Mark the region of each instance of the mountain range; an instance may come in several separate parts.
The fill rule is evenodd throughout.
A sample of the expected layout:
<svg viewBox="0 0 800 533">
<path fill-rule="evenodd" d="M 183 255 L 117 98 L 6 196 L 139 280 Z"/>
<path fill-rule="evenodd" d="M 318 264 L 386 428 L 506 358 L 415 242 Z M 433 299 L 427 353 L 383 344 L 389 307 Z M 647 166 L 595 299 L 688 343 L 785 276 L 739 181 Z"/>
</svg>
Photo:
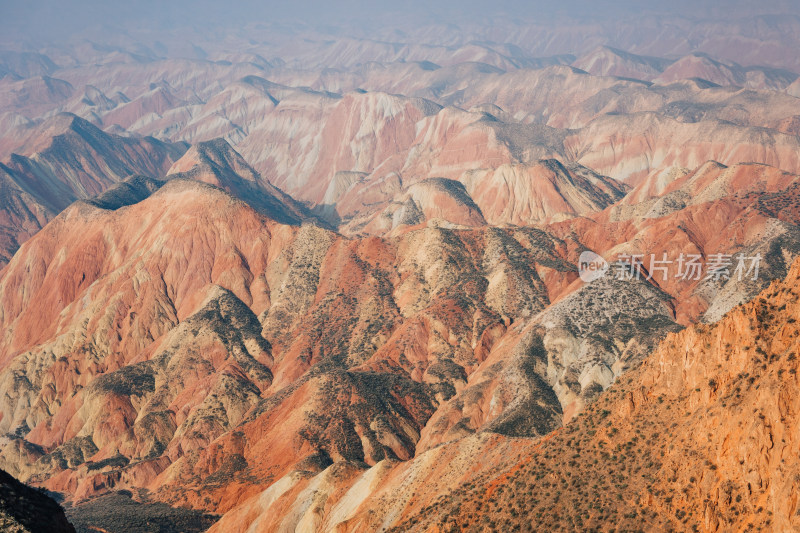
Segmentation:
<svg viewBox="0 0 800 533">
<path fill-rule="evenodd" d="M 800 283 L 800 93 L 794 48 L 796 19 L 766 19 L 741 34 L 695 22 L 693 47 L 666 35 L 606 38 L 596 27 L 578 45 L 573 30 L 497 22 L 482 28 L 410 28 L 382 36 L 336 35 L 305 27 L 284 28 L 266 37 L 258 27 L 217 35 L 187 49 L 190 40 L 137 41 L 128 33 L 109 44 L 86 40 L 0 52 L 0 475 L 0 483 L 27 514 L 0 497 L 0 521 L 32 530 L 125 531 L 401 531 L 563 530 L 788 531 L 800 527 L 797 517 L 797 293 Z M 586 253 L 609 270 L 591 281 L 584 269 Z M 31 525 L 29 514 L 46 514 L 52 525 Z M 685 273 L 687 257 L 700 262 L 697 276 Z M 646 30 L 663 24 L 643 17 Z"/>
</svg>

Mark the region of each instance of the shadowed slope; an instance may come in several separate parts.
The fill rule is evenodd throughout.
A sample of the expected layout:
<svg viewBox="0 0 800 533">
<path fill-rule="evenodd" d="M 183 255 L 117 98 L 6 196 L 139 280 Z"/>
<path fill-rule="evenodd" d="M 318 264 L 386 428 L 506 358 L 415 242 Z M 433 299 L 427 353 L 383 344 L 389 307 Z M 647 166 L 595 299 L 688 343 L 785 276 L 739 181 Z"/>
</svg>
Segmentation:
<svg viewBox="0 0 800 533">
<path fill-rule="evenodd" d="M 68 521 L 62 508 L 51 498 L 42 491 L 26 486 L 15 479 L 4 471 L 0 470 L 0 527 L 4 531 L 10 533 L 36 533 L 45 531 L 55 533 L 74 533 L 75 529 Z"/>
</svg>

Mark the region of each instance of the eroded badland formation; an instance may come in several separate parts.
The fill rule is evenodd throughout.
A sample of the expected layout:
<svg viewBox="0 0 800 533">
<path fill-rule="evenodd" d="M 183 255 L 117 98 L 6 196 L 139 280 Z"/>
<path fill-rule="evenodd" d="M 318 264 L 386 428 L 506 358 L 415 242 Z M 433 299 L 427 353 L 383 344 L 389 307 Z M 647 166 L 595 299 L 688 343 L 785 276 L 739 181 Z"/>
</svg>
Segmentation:
<svg viewBox="0 0 800 533">
<path fill-rule="evenodd" d="M 12 531 L 71 531 L 64 514 L 46 493 L 58 499 L 78 531 L 695 531 L 800 530 L 800 459 L 800 85 L 800 19 L 790 16 L 669 19 L 644 14 L 611 26 L 525 23 L 498 19 L 484 25 L 425 25 L 352 37 L 303 26 L 252 25 L 202 40 L 194 33 L 69 40 L 65 45 L 7 46 L 0 57 L 0 448 L 0 523 Z M 697 257 L 707 266 L 720 254 L 730 260 L 725 275 L 680 276 L 678 258 Z M 609 262 L 608 275 L 588 283 L 580 278 L 579 257 L 590 250 Z M 639 268 L 620 270 L 619 257 L 641 256 Z M 738 258 L 760 261 L 757 270 L 735 271 Z"/>
</svg>

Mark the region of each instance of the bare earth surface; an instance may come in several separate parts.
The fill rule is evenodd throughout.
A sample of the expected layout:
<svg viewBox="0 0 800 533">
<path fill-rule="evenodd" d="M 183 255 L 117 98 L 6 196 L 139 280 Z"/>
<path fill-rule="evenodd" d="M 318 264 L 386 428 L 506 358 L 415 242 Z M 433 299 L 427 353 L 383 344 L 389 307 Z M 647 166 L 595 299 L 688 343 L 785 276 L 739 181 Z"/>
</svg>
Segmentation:
<svg viewBox="0 0 800 533">
<path fill-rule="evenodd" d="M 695 531 L 798 530 L 798 291 L 800 284 L 800 72 L 797 17 L 739 17 L 733 12 L 724 24 L 704 19 L 637 18 L 637 26 L 541 25 L 494 19 L 481 26 L 426 26 L 345 36 L 321 28 L 254 25 L 204 39 L 191 30 L 154 41 L 147 31 L 24 49 L 9 42 L 0 55 L 0 468 L 21 481 L 58 495 L 77 531 L 435 531 L 596 530 Z M 54 531 L 71 529 L 54 501 L 8 477 L 6 485 L 30 510 L 45 506 Z M 696 255 L 708 266 L 719 253 L 730 260 L 727 276 L 678 276 L 678 259 Z M 594 251 L 611 265 L 604 279 L 582 282 L 577 262 L 584 251 Z M 3 504 L 0 517 L 14 531 L 38 530 Z M 739 257 L 760 258 L 758 274 L 734 272 Z M 623 256 L 641 256 L 639 270 L 619 269 Z"/>
</svg>

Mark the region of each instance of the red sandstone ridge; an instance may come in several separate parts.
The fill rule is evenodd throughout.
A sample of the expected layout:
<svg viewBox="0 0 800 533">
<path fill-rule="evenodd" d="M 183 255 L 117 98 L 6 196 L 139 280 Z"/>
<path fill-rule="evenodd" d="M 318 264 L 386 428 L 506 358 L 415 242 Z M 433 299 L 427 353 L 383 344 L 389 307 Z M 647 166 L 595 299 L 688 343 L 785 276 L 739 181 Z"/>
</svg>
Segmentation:
<svg viewBox="0 0 800 533">
<path fill-rule="evenodd" d="M 471 171 L 463 178 L 468 190 L 492 224 L 537 225 L 554 222 L 603 210 L 625 196 L 627 186 L 576 164 L 564 165 L 556 160 L 542 160 L 530 165 L 504 165 L 493 171 Z"/>
<path fill-rule="evenodd" d="M 669 337 L 644 363 L 608 391 L 578 420 L 553 435 L 507 453 L 503 467 L 468 480 L 425 505 L 405 496 L 397 497 L 397 507 L 379 516 L 366 512 L 349 514 L 349 523 L 378 524 L 385 517 L 396 517 L 404 508 L 410 515 L 400 520 L 396 530 L 427 530 L 438 525 L 459 529 L 494 523 L 496 527 L 532 526 L 564 531 L 597 527 L 609 520 L 626 527 L 711 531 L 763 528 L 784 531 L 798 529 L 796 500 L 797 442 L 791 437 L 797 428 L 798 316 L 797 294 L 800 286 L 800 261 L 795 263 L 785 281 L 774 283 L 751 303 L 735 309 L 714 326 L 697 326 Z M 420 457 L 418 477 L 435 479 L 434 470 L 425 468 Z M 499 443 L 482 442 L 481 453 L 486 454 Z M 363 510 L 380 508 L 366 500 Z"/>
<path fill-rule="evenodd" d="M 61 498 L 79 530 L 123 531 L 137 527 L 181 531 L 249 531 L 406 531 L 552 529 L 735 530 L 795 527 L 795 305 L 800 247 L 800 103 L 796 81 L 798 24 L 790 17 L 726 17 L 711 21 L 637 16 L 623 22 L 573 26 L 518 23 L 498 16 L 474 26 L 433 25 L 361 28 L 360 37 L 308 26 L 255 23 L 228 30 L 157 32 L 148 28 L 54 46 L 12 44 L 38 52 L 0 52 L 0 359 L 0 468 Z M 697 253 L 706 263 L 718 253 L 762 257 L 758 278 L 682 279 L 677 256 Z M 586 283 L 579 275 L 578 260 L 588 250 L 609 260 L 612 275 Z M 641 277 L 617 279 L 622 254 L 642 254 Z M 674 261 L 664 278 L 650 254 Z"/>
<path fill-rule="evenodd" d="M 674 119 L 651 113 L 641 113 L 622 117 L 612 116 L 599 118 L 577 133 L 567 138 L 565 143 L 580 156 L 578 162 L 599 172 L 633 184 L 653 175 L 675 168 L 694 168 L 709 160 L 716 160 L 728 165 L 743 162 L 758 162 L 794 172 L 798 171 L 797 137 L 776 131 L 757 128 L 743 128 L 720 120 L 688 121 L 682 118 Z"/>
<path fill-rule="evenodd" d="M 661 186 L 641 185 L 638 202 L 620 202 L 591 214 L 622 194 L 623 187 L 580 166 L 541 162 L 542 182 L 587 214 L 543 227 L 491 227 L 462 184 L 444 179 L 419 181 L 406 189 L 406 202 L 398 207 L 416 215 L 380 231 L 382 238 L 358 235 L 348 238 L 313 224 L 287 225 L 257 201 L 272 189 L 226 142 L 218 141 L 196 145 L 175 165 L 166 183 L 142 177 L 124 182 L 91 201 L 74 203 L 20 248 L 0 277 L 2 338 L 0 379 L 11 393 L 2 404 L 2 465 L 20 477 L 83 500 L 115 490 L 149 490 L 155 499 L 221 513 L 278 483 L 291 484 L 337 465 L 331 491 L 366 473 L 365 468 L 418 458 L 441 445 L 469 455 L 475 435 L 486 431 L 527 438 L 544 435 L 570 421 L 647 354 L 664 335 L 708 308 L 720 315 L 759 289 L 759 284 L 714 286 L 613 281 L 584 285 L 575 281 L 577 256 L 586 247 L 606 254 L 648 243 L 728 250 L 762 246 L 769 260 L 790 255 L 798 236 L 793 217 L 776 215 L 797 177 L 760 164 L 725 167 L 714 162 Z M 763 269 L 764 280 L 781 274 L 782 262 Z M 686 238 L 669 233 L 677 222 Z M 549 190 L 531 181 L 538 195 Z"/>
<path fill-rule="evenodd" d="M 654 279 L 658 286 L 676 297 L 676 316 L 681 323 L 689 324 L 701 316 L 706 320 L 717 321 L 728 309 L 748 300 L 765 287 L 766 280 L 785 276 L 798 248 L 798 228 L 793 221 L 799 206 L 793 198 L 798 176 L 764 165 L 745 164 L 728 167 L 715 162 L 708 162 L 695 170 L 675 178 L 667 186 L 655 179 L 644 182 L 619 203 L 592 217 L 571 220 L 550 226 L 551 231 L 560 236 L 572 235 L 585 246 L 613 260 L 621 254 L 641 254 L 646 269 L 650 271 L 653 259 L 660 260 L 666 253 L 668 260 L 676 261 L 681 254 L 699 254 L 709 259 L 714 254 L 740 254 L 750 257 L 761 254 L 760 267 L 767 277 L 752 280 L 745 276 L 733 283 L 721 284 L 708 279 L 684 279 L 674 273 L 665 277 L 661 271 L 654 273 Z M 651 196 L 657 188 L 662 190 L 657 195 Z M 783 220 L 777 211 L 785 212 Z"/>
<path fill-rule="evenodd" d="M 26 437 L 6 440 L 3 451 L 21 473 L 82 498 L 116 487 L 173 487 L 162 495 L 171 501 L 198 504 L 192 491 L 204 490 L 221 510 L 256 487 L 237 481 L 239 469 L 225 470 L 230 452 L 241 457 L 249 472 L 285 472 L 306 456 L 373 463 L 388 457 L 411 459 L 422 428 L 436 406 L 453 395 L 477 366 L 502 354 L 491 355 L 510 322 L 532 316 L 574 275 L 566 245 L 537 232 L 481 230 L 457 233 L 441 228 L 420 229 L 391 240 L 361 239 L 350 242 L 313 225 L 295 229 L 273 223 L 217 188 L 178 176 L 138 201 L 113 202 L 117 193 L 70 207 L 20 250 L 2 277 L 5 335 L 3 353 L 9 387 L 37 407 L 30 411 L 5 405 L 3 426 Z M 184 159 L 190 173 L 226 186 L 249 177 L 232 152 L 208 153 L 201 146 Z M 13 381 L 14 373 L 34 360 L 44 364 L 27 387 Z M 330 411 L 331 393 L 349 397 L 353 410 Z M 462 197 L 464 207 L 479 215 L 461 187 L 452 183 L 443 190 Z M 224 474 L 226 482 L 215 489 L 204 478 Z M 286 450 L 267 459 L 263 452 L 280 444 Z M 396 398 L 390 404 L 394 419 L 385 419 L 386 398 Z M 30 261 L 43 267 L 30 274 Z M 175 487 L 197 487 L 188 492 Z"/>
<path fill-rule="evenodd" d="M 311 216 L 305 207 L 264 179 L 222 138 L 193 145 L 182 157 L 171 166 L 167 173 L 167 178 L 186 178 L 216 186 L 245 201 L 256 209 L 262 211 L 275 221 L 288 224 L 297 224 Z"/>
<path fill-rule="evenodd" d="M 568 166 L 575 161 L 600 174 L 634 184 L 649 177 L 672 175 L 714 159 L 727 165 L 756 161 L 797 173 L 797 143 L 791 128 L 793 117 L 800 116 L 798 100 L 779 90 L 779 82 L 759 86 L 755 78 L 791 79 L 786 72 L 764 67 L 741 67 L 703 55 L 686 55 L 674 65 L 696 60 L 712 64 L 733 76 L 729 83 L 762 88 L 757 92 L 693 80 L 700 72 L 675 73 L 663 86 L 620 77 L 625 69 L 644 69 L 638 78 L 651 79 L 644 72 L 664 70 L 671 61 L 593 44 L 577 61 L 566 57 L 533 58 L 513 48 L 472 45 L 449 50 L 456 55 L 445 61 L 440 58 L 448 48 L 396 48 L 385 43 L 347 39 L 330 41 L 312 39 L 298 48 L 288 44 L 236 53 L 221 49 L 208 55 L 220 61 L 187 57 L 166 59 L 151 51 L 140 57 L 127 50 L 89 45 L 69 51 L 71 58 L 45 68 L 46 56 L 26 59 L 9 55 L 5 68 L 11 72 L 42 72 L 62 76 L 76 94 L 50 103 L 45 112 L 73 111 L 109 131 L 126 134 L 125 130 L 166 139 L 198 143 L 223 137 L 250 162 L 263 178 L 310 205 L 332 224 L 374 211 L 377 203 L 391 203 L 396 193 L 418 181 L 438 176 L 467 183 L 470 176 L 509 174 L 500 168 L 535 165 L 542 158 L 554 158 Z M 0 123 L 8 128 L 0 140 L 1 152 L 32 153 L 37 145 L 38 115 L 9 99 L 0 110 Z M 470 195 L 492 223 L 538 223 L 552 220 L 550 211 L 584 214 L 584 206 L 530 206 L 489 205 L 469 188 Z M 307 62 L 319 61 L 309 50 L 329 52 L 340 47 L 376 62 L 318 71 Z M 506 59 L 487 63 L 453 60 L 455 56 L 466 58 L 481 50 Z M 40 225 L 37 210 L 12 225 L 25 227 L 24 236 Z M 268 52 L 290 54 L 285 60 L 267 59 Z"/>
<path fill-rule="evenodd" d="M 558 428 L 588 406 L 627 369 L 634 367 L 666 332 L 674 329 L 675 299 L 644 281 L 571 286 L 581 245 L 566 228 L 617 223 L 630 236 L 638 226 L 609 210 L 552 226 L 552 232 L 531 228 L 491 228 L 479 217 L 475 226 L 416 225 L 382 238 L 364 236 L 347 239 L 315 225 L 284 226 L 219 188 L 258 179 L 227 145 L 217 143 L 194 148 L 177 167 L 190 169 L 161 185 L 130 181 L 92 201 L 73 204 L 22 247 L 1 275 L 0 296 L 4 302 L 1 378 L 12 393 L 2 405 L 2 463 L 17 475 L 83 500 L 117 489 L 148 489 L 159 500 L 222 513 L 263 491 L 299 490 L 318 473 L 336 495 L 374 468 L 414 468 L 438 446 L 466 461 L 486 444 L 482 431 L 529 438 Z M 693 217 L 729 206 L 767 221 L 770 194 L 795 178 L 760 165 L 729 169 L 713 165 L 672 186 L 671 191 L 690 190 L 702 203 L 649 219 L 668 226 L 671 216 Z M 459 184 L 442 180 L 429 183 L 468 216 L 481 214 Z M 727 198 L 725 185 L 748 182 L 757 195 L 746 201 Z M 576 233 L 590 239 L 594 231 L 611 242 L 613 231 L 584 229 Z M 445 206 L 421 204 L 420 212 Z M 27 383 L 14 378 L 25 371 Z"/>
<path fill-rule="evenodd" d="M 154 177 L 162 175 L 185 150 L 185 146 L 167 144 L 151 138 L 131 139 L 106 134 L 87 122 L 73 115 L 63 114 L 50 119 L 40 128 L 37 136 L 28 141 L 27 147 L 34 151 L 26 156 L 14 154 L 4 163 L 0 163 L 0 172 L 4 193 L 0 208 L 0 262 L 6 263 L 17 247 L 74 200 L 87 198 L 100 193 L 130 175 L 142 174 Z"/>
<path fill-rule="evenodd" d="M 16 397 L 3 405 L 2 428 L 14 435 L 3 438 L 4 463 L 20 475 L 81 499 L 119 488 L 147 488 L 169 501 L 223 510 L 310 457 L 322 465 L 341 460 L 377 462 L 385 458 L 411 459 L 423 425 L 439 403 L 450 397 L 472 369 L 489 356 L 511 317 L 525 317 L 546 304 L 548 284 L 559 288 L 572 274 L 558 243 L 540 244 L 519 232 L 491 237 L 505 254 L 486 256 L 489 236 L 480 231 L 460 235 L 442 228 L 421 229 L 394 240 L 362 239 L 350 241 L 310 224 L 295 228 L 271 221 L 221 189 L 177 176 L 138 202 L 110 203 L 113 196 L 71 206 L 22 247 L 3 274 L 0 289 L 4 303 L 3 380 Z M 547 262 L 545 282 L 517 257 Z M 15 380 L 14 375 L 33 363 L 29 386 Z M 246 481 L 252 475 L 262 476 L 262 485 Z M 498 281 L 487 287 L 484 275 Z"/>
<path fill-rule="evenodd" d="M 318 530 L 352 531 L 384 527 L 394 531 L 430 531 L 441 527 L 458 530 L 486 527 L 511 530 L 531 526 L 563 531 L 597 527 L 611 520 L 634 527 L 683 530 L 722 531 L 757 526 L 789 531 L 797 527 L 794 476 L 798 467 L 792 433 L 797 424 L 797 364 L 800 348 L 797 344 L 797 294 L 800 283 L 800 265 L 797 261 L 785 281 L 774 283 L 752 303 L 736 308 L 714 326 L 697 326 L 670 336 L 642 364 L 602 394 L 586 412 L 562 428 L 541 438 L 510 438 L 489 431 L 466 436 L 418 454 L 412 461 L 383 461 L 369 468 L 340 462 L 318 473 L 298 470 L 283 477 L 271 487 L 227 513 L 211 531 L 245 531 L 252 527 L 270 530 L 300 526 Z"/>
<path fill-rule="evenodd" d="M 485 226 L 486 222 L 480 209 L 470 197 L 463 185 L 459 182 L 442 178 L 430 178 L 411 185 L 404 193 L 393 198 L 390 204 L 377 214 L 361 215 L 350 222 L 344 231 L 348 233 L 358 233 L 383 234 L 402 226 L 414 226 L 425 223 L 432 224 L 443 224 L 454 227 L 474 227 Z"/>
</svg>

